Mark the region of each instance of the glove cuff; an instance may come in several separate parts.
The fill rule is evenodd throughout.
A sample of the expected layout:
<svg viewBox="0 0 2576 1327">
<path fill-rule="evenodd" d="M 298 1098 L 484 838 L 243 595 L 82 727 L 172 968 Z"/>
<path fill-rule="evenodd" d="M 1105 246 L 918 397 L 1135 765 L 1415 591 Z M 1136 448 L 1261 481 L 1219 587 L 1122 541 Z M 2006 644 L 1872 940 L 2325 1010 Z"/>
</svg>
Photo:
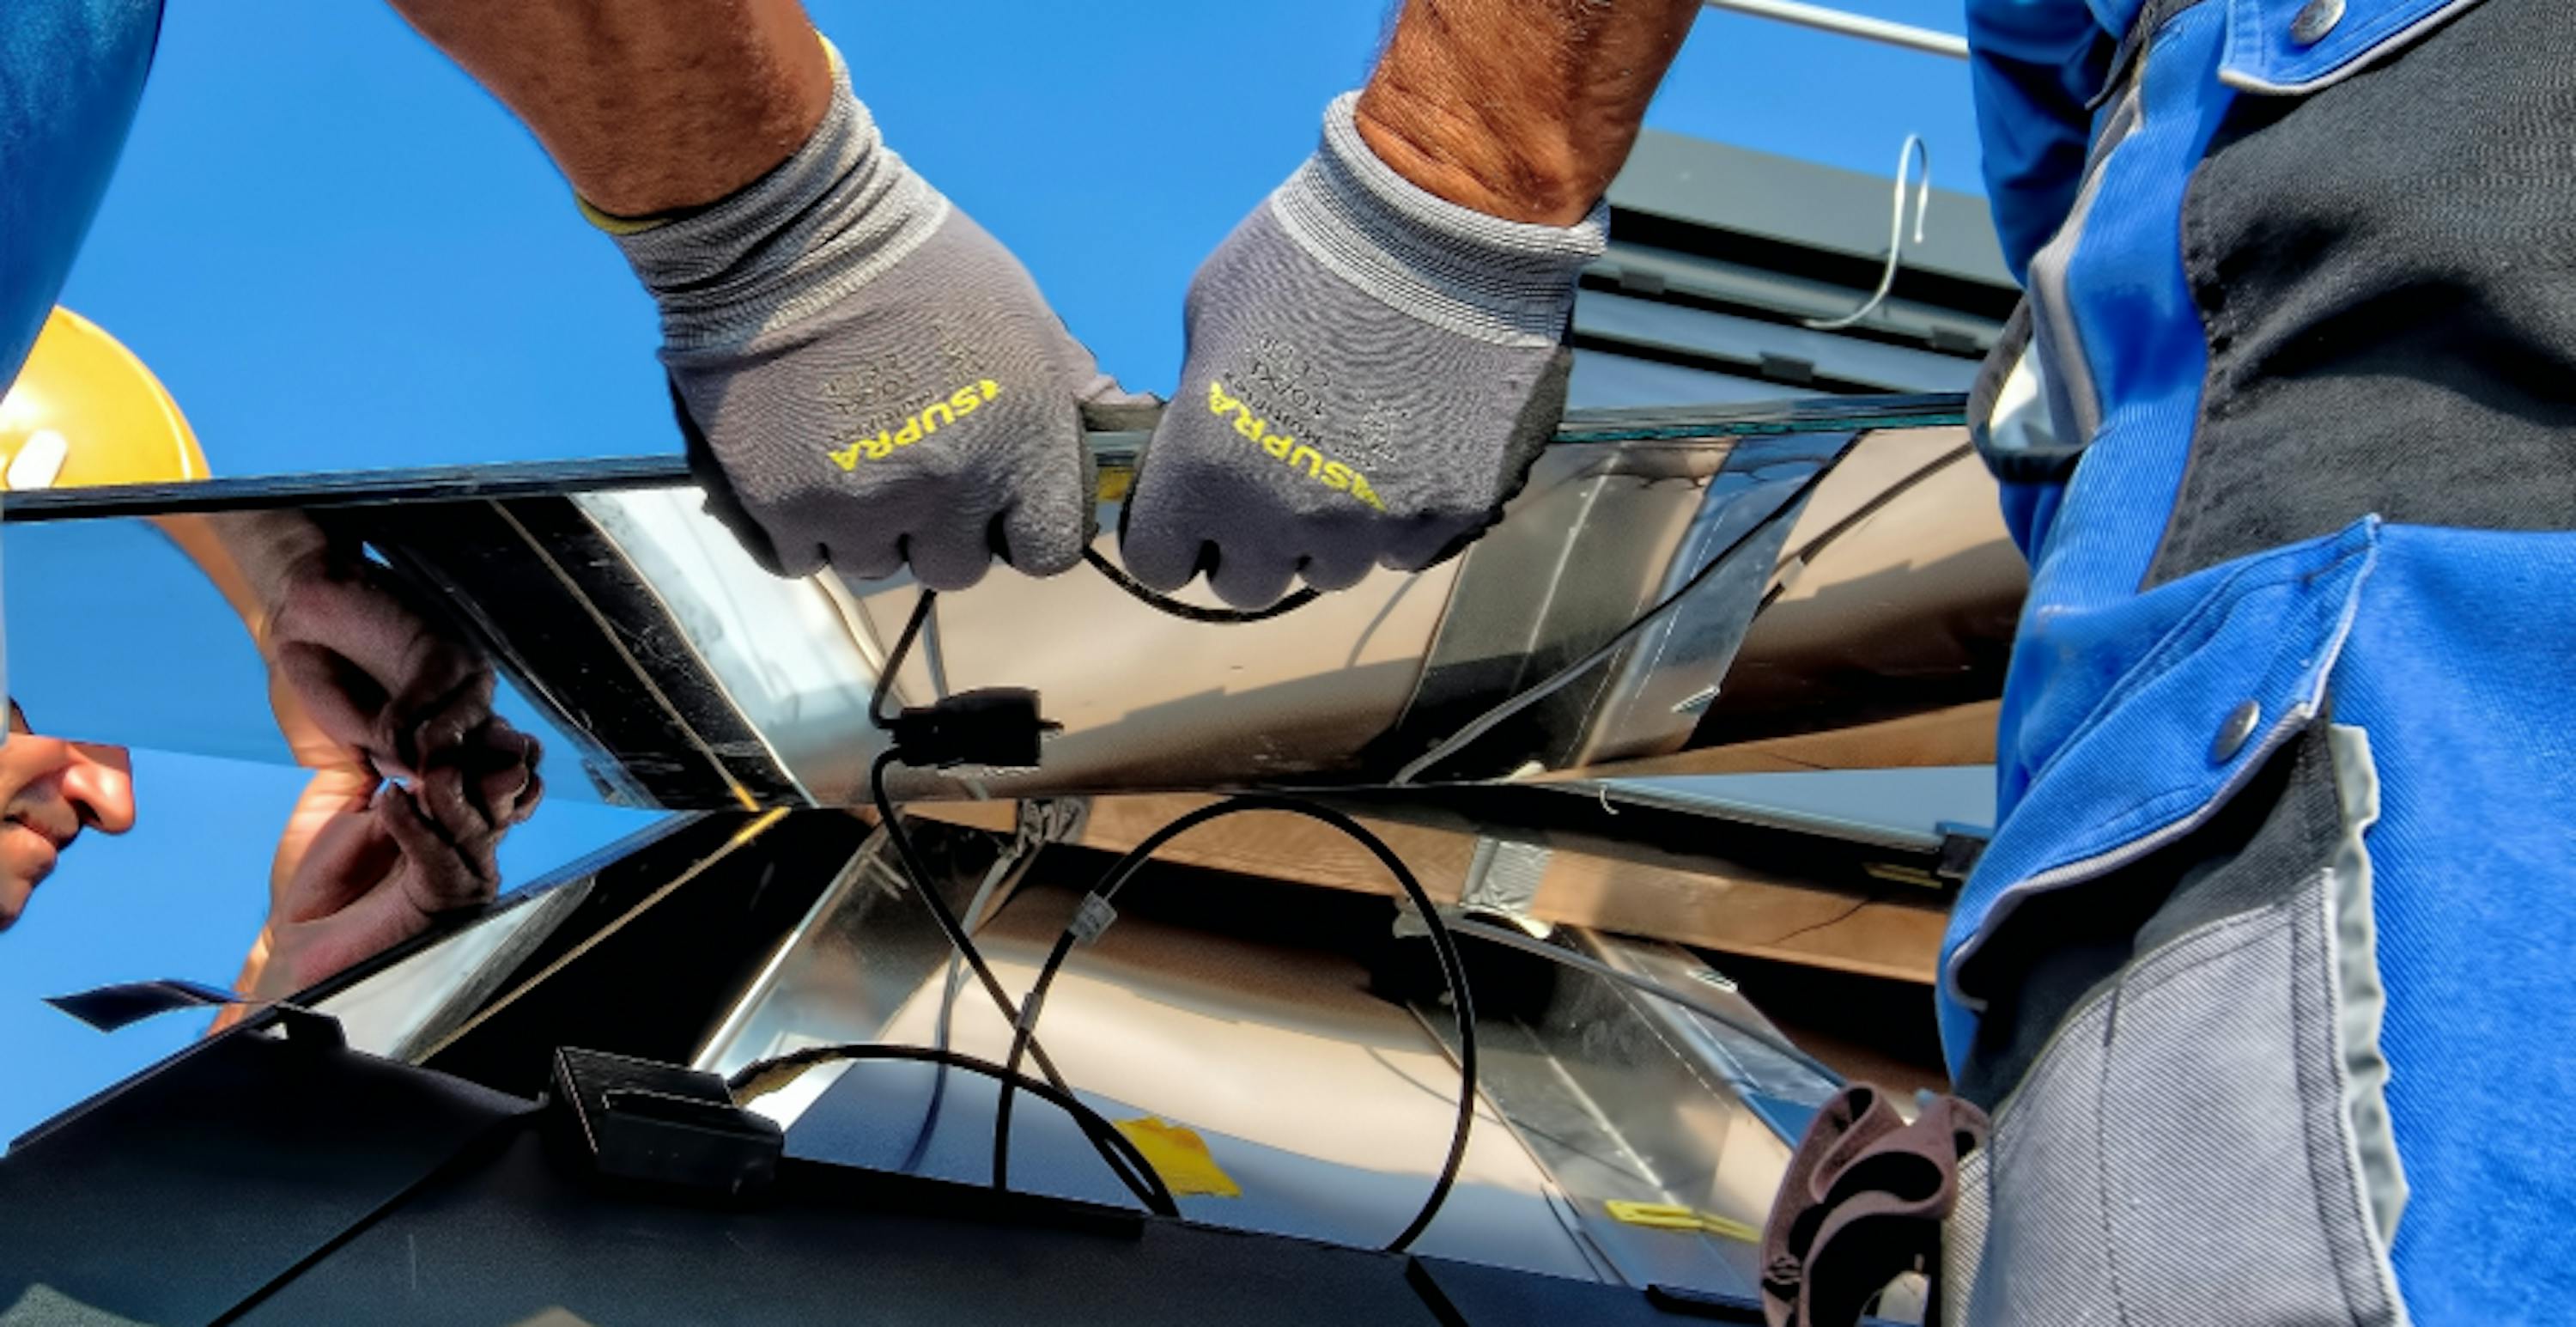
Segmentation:
<svg viewBox="0 0 2576 1327">
<path fill-rule="evenodd" d="M 1608 226 L 1606 202 L 1577 225 L 1562 227 L 1507 221 L 1443 200 L 1407 180 L 1377 157 L 1361 136 L 1354 118 L 1358 92 L 1337 97 L 1327 109 L 1320 149 L 1271 199 L 1271 210 L 1289 236 L 1318 261 L 1374 298 L 1423 321 L 1478 340 L 1520 346 L 1555 345 L 1562 337 L 1581 269 L 1604 253 Z"/>
<path fill-rule="evenodd" d="M 827 42 L 834 84 L 830 107 L 805 145 L 769 173 L 722 200 L 665 221 L 605 225 L 660 308 L 666 353 L 736 348 L 761 334 L 824 310 L 896 264 L 935 232 L 950 212 L 949 202 L 886 147 L 872 117 L 853 94 L 845 66 Z"/>
</svg>

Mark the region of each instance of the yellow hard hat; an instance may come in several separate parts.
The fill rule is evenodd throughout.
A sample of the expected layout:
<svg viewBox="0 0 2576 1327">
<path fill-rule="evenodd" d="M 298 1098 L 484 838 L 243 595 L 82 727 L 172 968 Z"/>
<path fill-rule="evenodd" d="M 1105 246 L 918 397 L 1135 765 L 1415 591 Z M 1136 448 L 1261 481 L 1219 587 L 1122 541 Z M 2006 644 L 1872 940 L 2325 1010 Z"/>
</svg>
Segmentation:
<svg viewBox="0 0 2576 1327">
<path fill-rule="evenodd" d="M 93 322 L 59 306 L 52 311 L 22 369 L 0 405 L 0 488 L 14 490 L 181 481 L 206 478 L 210 472 L 196 438 L 171 395 L 135 355 Z"/>
</svg>

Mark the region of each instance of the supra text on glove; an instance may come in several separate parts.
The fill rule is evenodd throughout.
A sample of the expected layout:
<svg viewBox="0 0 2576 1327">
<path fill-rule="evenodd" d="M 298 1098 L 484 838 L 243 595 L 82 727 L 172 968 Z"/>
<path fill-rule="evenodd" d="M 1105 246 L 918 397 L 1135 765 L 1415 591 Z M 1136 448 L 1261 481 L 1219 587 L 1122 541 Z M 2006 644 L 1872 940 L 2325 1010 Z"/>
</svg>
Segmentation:
<svg viewBox="0 0 2576 1327">
<path fill-rule="evenodd" d="M 1260 445 L 1269 455 L 1285 461 L 1292 470 L 1302 469 L 1308 477 L 1336 491 L 1344 491 L 1382 513 L 1386 508 L 1363 475 L 1353 468 L 1323 456 L 1314 446 L 1298 443 L 1294 437 L 1270 431 L 1269 421 L 1260 417 L 1246 402 L 1229 393 L 1221 382 L 1211 379 L 1208 400 L 1211 413 L 1222 418 L 1230 417 L 1236 433 Z"/>
<path fill-rule="evenodd" d="M 986 379 L 974 385 L 960 387 L 941 400 L 935 401 L 907 418 L 899 428 L 882 430 L 872 437 L 862 435 L 843 448 L 831 450 L 828 455 L 845 471 L 855 470 L 860 458 L 884 459 L 897 448 L 910 445 L 957 423 L 997 397 L 1001 390 L 996 380 Z"/>
</svg>

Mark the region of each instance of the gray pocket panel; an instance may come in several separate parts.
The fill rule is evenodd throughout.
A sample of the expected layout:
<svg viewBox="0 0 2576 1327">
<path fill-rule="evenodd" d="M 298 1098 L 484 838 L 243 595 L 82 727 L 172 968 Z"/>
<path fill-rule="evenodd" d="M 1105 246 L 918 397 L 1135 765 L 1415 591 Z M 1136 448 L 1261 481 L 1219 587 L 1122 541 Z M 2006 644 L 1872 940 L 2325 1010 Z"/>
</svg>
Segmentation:
<svg viewBox="0 0 2576 1327">
<path fill-rule="evenodd" d="M 2107 1249 L 2107 1220 L 2099 1128 L 2108 1001 L 2099 1001 L 2071 1017 L 1996 1120 L 1989 1146 L 1991 1199 L 1980 1271 L 1964 1322 L 1984 1324 L 2050 1323 L 2079 1327 L 2122 1322 Z"/>
<path fill-rule="evenodd" d="M 2343 1257 L 2369 1257 L 2337 1137 L 2341 1098 L 2332 1046 L 2321 889 L 2311 884 L 2287 906 L 2193 932 L 2130 971 L 2114 1000 L 2101 1145 L 2111 1190 L 2112 1257 L 2129 1323 L 2362 1323 L 2394 1320 L 2349 1302 Z"/>
<path fill-rule="evenodd" d="M 1991 1149 L 1980 1149 L 1961 1162 L 1957 1174 L 1957 1194 L 1953 1211 L 1944 1226 L 1939 1279 L 1941 1321 L 1947 1323 L 1969 1322 L 1969 1296 L 1976 1284 L 1984 1253 L 1991 1208 L 1990 1181 Z"/>
<path fill-rule="evenodd" d="M 2369 905 L 2360 835 L 2375 807 L 2350 793 L 2335 799 L 2337 765 L 2366 765 L 2366 749 L 2346 735 L 2327 760 L 2322 731 L 2303 739 L 2292 778 L 2252 844 L 2189 874 L 2140 934 L 2148 948 L 2063 1020 L 2013 1095 L 1994 1113 L 1988 1210 L 1954 1219 L 1950 1302 L 1965 1304 L 1953 1322 L 2008 1324 L 2393 1324 L 2405 1321 L 2385 1255 L 2386 1181 L 2366 1182 L 2367 1157 L 2395 1166 L 2373 1110 L 2379 1082 L 2353 1067 L 2376 1062 L 2376 1047 L 2352 1044 L 2373 1023 L 2344 1006 L 2376 995 L 2355 977 L 2371 969 L 2366 920 L 2347 915 Z M 2311 814 L 2321 796 L 2347 816 Z"/>
</svg>

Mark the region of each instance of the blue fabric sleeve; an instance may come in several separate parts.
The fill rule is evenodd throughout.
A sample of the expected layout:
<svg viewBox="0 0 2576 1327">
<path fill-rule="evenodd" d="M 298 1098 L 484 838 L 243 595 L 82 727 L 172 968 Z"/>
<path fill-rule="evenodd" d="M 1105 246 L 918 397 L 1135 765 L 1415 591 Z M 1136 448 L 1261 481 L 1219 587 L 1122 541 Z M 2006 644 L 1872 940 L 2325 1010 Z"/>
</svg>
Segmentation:
<svg viewBox="0 0 2576 1327">
<path fill-rule="evenodd" d="M 2016 280 L 2026 281 L 2029 262 L 2069 214 L 2078 186 L 2090 132 L 2086 105 L 2106 74 L 2111 42 L 2083 0 L 1967 0 L 1967 33 L 1972 55 L 1971 86 L 1978 121 L 1989 200 L 2007 263 Z"/>
<path fill-rule="evenodd" d="M 58 296 L 121 152 L 156 47 L 162 11 L 162 0 L 0 0 L 0 224 L 0 392 L 14 377 Z"/>
</svg>

